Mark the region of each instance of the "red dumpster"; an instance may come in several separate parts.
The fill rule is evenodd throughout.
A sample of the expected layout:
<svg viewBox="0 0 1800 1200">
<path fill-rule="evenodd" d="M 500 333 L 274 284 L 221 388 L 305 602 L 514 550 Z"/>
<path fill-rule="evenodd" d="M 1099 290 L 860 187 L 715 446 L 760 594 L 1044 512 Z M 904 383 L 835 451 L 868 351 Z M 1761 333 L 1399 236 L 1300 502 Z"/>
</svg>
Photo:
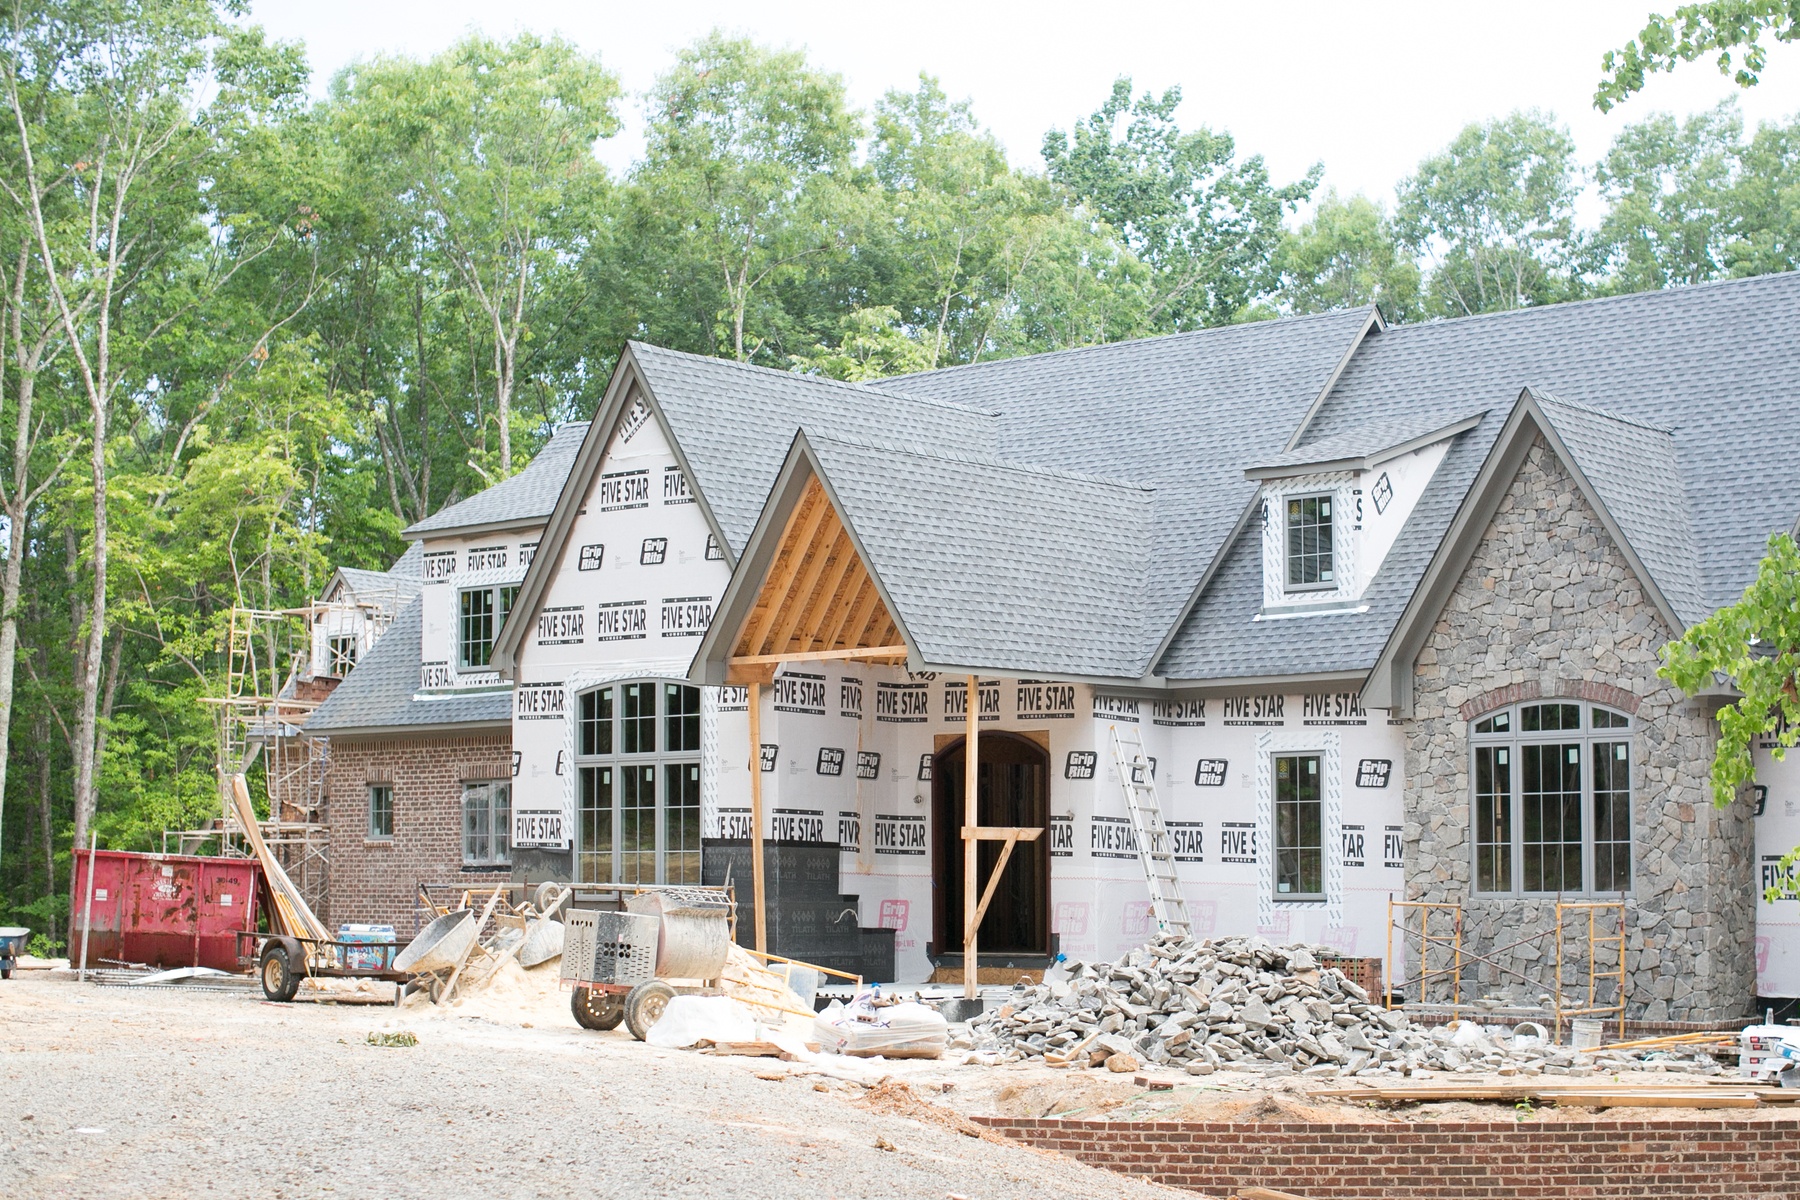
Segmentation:
<svg viewBox="0 0 1800 1200">
<path fill-rule="evenodd" d="M 91 969 L 107 960 L 163 967 L 202 966 L 232 972 L 240 970 L 236 931 L 254 930 L 261 879 L 260 863 L 253 859 L 226 858 L 97 851 L 91 855 L 94 886 L 87 962 Z M 72 891 L 71 959 L 80 959 L 91 852 L 77 849 Z"/>
</svg>

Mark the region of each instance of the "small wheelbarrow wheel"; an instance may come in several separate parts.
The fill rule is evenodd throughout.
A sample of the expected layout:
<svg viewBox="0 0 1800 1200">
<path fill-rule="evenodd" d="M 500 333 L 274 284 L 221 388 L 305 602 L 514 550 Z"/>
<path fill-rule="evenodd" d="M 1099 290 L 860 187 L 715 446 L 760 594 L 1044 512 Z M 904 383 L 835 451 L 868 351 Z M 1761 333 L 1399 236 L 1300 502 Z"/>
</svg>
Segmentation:
<svg viewBox="0 0 1800 1200">
<path fill-rule="evenodd" d="M 660 980 L 653 980 L 634 986 L 625 998 L 623 1009 L 625 1022 L 632 1035 L 639 1041 L 645 1041 L 649 1030 L 661 1019 L 668 1003 L 677 994 L 672 986 Z"/>
<path fill-rule="evenodd" d="M 625 1018 L 625 1004 L 618 995 L 587 987 L 576 987 L 572 993 L 571 1008 L 577 1024 L 585 1029 L 603 1031 L 615 1029 Z"/>
<path fill-rule="evenodd" d="M 260 957 L 259 974 L 262 989 L 269 1000 L 283 1003 L 292 1001 L 298 990 L 300 979 L 291 956 L 291 947 L 280 940 L 270 940 L 265 945 Z"/>
</svg>

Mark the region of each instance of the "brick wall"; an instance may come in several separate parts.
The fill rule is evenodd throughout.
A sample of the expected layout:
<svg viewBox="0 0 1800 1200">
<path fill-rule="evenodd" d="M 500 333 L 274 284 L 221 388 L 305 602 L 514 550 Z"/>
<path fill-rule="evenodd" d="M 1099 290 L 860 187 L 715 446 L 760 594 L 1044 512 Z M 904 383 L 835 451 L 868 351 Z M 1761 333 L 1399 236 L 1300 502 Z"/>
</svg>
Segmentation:
<svg viewBox="0 0 1800 1200">
<path fill-rule="evenodd" d="M 472 885 L 508 877 L 510 871 L 465 869 L 462 859 L 462 786 L 465 781 L 511 777 L 510 728 L 491 732 L 391 740 L 333 740 L 327 782 L 331 853 L 329 873 L 329 923 L 362 922 L 393 923 L 403 938 L 414 932 L 416 887 L 419 882 L 466 882 Z M 392 841 L 371 841 L 367 836 L 367 788 L 372 782 L 392 785 L 394 800 Z"/>
<path fill-rule="evenodd" d="M 1554 944 L 1550 937 L 1524 942 L 1525 935 L 1554 928 L 1554 899 L 1473 894 L 1469 722 L 1508 704 L 1563 696 L 1605 704 L 1634 715 L 1632 777 L 1633 893 L 1627 901 L 1627 1016 L 1649 1022 L 1721 1022 L 1746 1011 L 1753 991 L 1754 861 L 1748 805 L 1715 810 L 1706 781 L 1717 733 L 1710 710 L 1657 677 L 1658 651 L 1673 634 L 1553 449 L 1539 437 L 1530 449 L 1414 664 L 1414 716 L 1407 731 L 1405 856 L 1408 899 L 1462 903 L 1464 948 L 1493 959 L 1469 968 L 1463 994 L 1500 991 L 1526 1002 L 1554 989 Z M 1566 953 L 1585 952 L 1571 936 Z"/>
<path fill-rule="evenodd" d="M 1322 1200 L 1642 1200 L 1646 1198 L 1788 1200 L 1800 1193 L 1800 1117 L 1745 1120 L 1556 1121 L 1294 1123 L 1112 1122 L 1059 1119 L 975 1118 L 1011 1138 L 1067 1154 L 1083 1162 L 1218 1197 L 1255 1185 Z"/>
</svg>

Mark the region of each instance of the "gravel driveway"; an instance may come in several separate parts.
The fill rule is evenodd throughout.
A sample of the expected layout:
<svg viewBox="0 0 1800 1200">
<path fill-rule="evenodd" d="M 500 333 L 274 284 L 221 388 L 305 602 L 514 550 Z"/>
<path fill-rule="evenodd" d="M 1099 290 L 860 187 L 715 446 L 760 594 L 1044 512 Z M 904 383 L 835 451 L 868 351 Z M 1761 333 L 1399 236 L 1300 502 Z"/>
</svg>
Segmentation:
<svg viewBox="0 0 1800 1200">
<path fill-rule="evenodd" d="M 266 1004 L 259 997 L 102 988 L 40 978 L 0 983 L 0 1192 L 10 1197 L 297 1197 L 318 1195 L 457 1198 L 525 1197 L 890 1198 L 1163 1198 L 1185 1195 L 1024 1148 L 978 1140 L 943 1125 L 868 1111 L 865 1087 L 761 1059 L 723 1059 L 649 1048 L 623 1032 L 585 1033 L 569 1023 L 521 1027 L 473 1017 L 416 1023 L 418 1046 L 389 1049 L 366 1044 L 367 1034 L 396 1022 L 393 1008 Z"/>
</svg>

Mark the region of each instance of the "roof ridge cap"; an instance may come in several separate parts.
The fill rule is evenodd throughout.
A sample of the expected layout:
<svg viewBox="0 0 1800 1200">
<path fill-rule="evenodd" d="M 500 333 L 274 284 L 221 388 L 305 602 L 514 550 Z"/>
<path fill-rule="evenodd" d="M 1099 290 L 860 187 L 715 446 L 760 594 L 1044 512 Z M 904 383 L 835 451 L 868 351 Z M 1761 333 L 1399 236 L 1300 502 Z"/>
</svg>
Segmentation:
<svg viewBox="0 0 1800 1200">
<path fill-rule="evenodd" d="M 1585 403 L 1566 399 L 1554 393 L 1531 385 L 1531 394 L 1540 401 L 1586 413 L 1624 424 L 1673 437 L 1674 428 L 1657 425 L 1644 420 L 1607 411 Z"/>
<path fill-rule="evenodd" d="M 1194 340 L 1211 335 L 1221 335 L 1227 332 L 1345 317 L 1349 313 L 1367 313 L 1374 305 L 1363 305 L 1352 308 L 1331 309 L 1316 313 L 1281 315 L 1268 319 L 1242 322 L 1082 345 L 978 362 L 956 364 L 892 377 L 896 380 L 936 377 L 988 367 L 1004 363 L 1015 363 L 1028 360 L 1041 360 L 1089 353 L 1148 343 L 1166 343 L 1181 340 Z"/>
<path fill-rule="evenodd" d="M 634 349 L 648 350 L 654 354 L 666 354 L 728 368 L 775 375 L 789 381 L 796 380 L 834 389 L 846 389 L 866 395 L 873 395 L 976 416 L 997 416 L 998 411 L 935 397 L 919 395 L 880 386 L 881 380 L 854 382 L 713 356 L 678 350 L 632 339 L 627 344 Z M 906 376 L 889 377 L 897 380 Z"/>
<path fill-rule="evenodd" d="M 1100 476 L 999 457 L 929 448 L 911 443 L 884 443 L 812 433 L 802 426 L 801 430 L 809 444 L 822 443 L 844 445 L 867 450 L 903 453 L 922 458 L 992 467 L 1016 472 L 1153 494 L 1159 490 L 1156 485 L 1115 477 Z"/>
<path fill-rule="evenodd" d="M 1772 271 L 1757 275 L 1677 284 L 1666 287 L 1560 301 L 1553 303 L 1412 322 L 1386 325 L 1386 332 L 1405 332 L 1522 316 L 1535 313 L 1633 302 L 1650 303 L 1698 290 L 1770 283 L 1784 276 L 1800 275 L 1800 271 Z"/>
</svg>

